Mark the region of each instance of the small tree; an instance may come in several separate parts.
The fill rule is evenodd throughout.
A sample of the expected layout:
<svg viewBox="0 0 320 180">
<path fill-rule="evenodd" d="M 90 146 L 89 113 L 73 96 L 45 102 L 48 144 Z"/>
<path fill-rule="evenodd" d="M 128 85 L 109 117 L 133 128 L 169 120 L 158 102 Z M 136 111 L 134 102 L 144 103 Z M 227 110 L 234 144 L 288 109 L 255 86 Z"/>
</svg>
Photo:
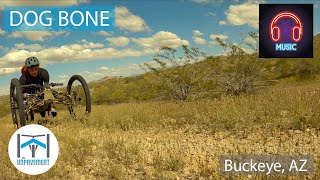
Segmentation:
<svg viewBox="0 0 320 180">
<path fill-rule="evenodd" d="M 164 47 L 160 48 L 161 52 L 154 56 L 153 61 L 139 66 L 146 72 L 152 71 L 151 72 L 155 73 L 157 81 L 160 82 L 160 86 L 161 86 L 159 94 L 160 98 L 165 99 L 186 100 L 192 91 L 192 89 L 200 83 L 203 76 L 199 71 L 194 69 L 194 63 L 195 63 L 205 58 L 205 53 L 201 52 L 199 49 L 194 47 L 190 48 L 186 45 L 182 46 L 183 53 L 183 57 L 177 57 L 177 50 L 169 47 Z"/>
<path fill-rule="evenodd" d="M 251 32 L 245 38 L 243 35 L 240 44 L 231 43 L 227 41 L 225 42 L 218 38 L 216 40 L 224 50 L 226 56 L 218 80 L 217 80 L 219 85 L 223 91 L 229 94 L 238 95 L 242 93 L 252 92 L 257 89 L 257 87 L 261 86 L 263 81 L 261 77 L 264 71 L 263 69 L 265 61 L 258 56 L 259 49 L 258 46 L 258 34 Z M 248 37 L 255 41 L 253 43 L 245 42 Z M 245 49 L 244 46 L 245 45 L 250 49 Z"/>
</svg>

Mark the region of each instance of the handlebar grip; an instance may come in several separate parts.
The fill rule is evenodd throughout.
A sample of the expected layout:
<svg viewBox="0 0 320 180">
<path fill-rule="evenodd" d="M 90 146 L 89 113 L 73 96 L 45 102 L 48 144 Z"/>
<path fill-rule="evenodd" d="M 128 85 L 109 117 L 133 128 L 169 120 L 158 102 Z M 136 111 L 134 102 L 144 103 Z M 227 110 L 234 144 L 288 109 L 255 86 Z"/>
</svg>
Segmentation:
<svg viewBox="0 0 320 180">
<path fill-rule="evenodd" d="M 63 83 L 52 83 L 50 84 L 52 87 L 57 86 L 63 86 Z"/>
</svg>

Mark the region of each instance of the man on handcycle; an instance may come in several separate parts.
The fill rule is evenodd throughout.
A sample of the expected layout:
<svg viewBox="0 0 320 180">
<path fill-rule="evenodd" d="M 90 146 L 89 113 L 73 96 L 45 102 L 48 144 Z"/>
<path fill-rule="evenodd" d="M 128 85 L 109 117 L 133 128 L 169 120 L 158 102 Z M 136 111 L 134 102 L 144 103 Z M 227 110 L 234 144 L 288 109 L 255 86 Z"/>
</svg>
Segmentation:
<svg viewBox="0 0 320 180">
<path fill-rule="evenodd" d="M 49 74 L 47 70 L 39 67 L 40 64 L 38 58 L 34 57 L 30 57 L 25 60 L 25 64 L 22 68 L 21 73 L 22 71 L 22 74 L 19 80 L 21 85 L 25 85 L 34 84 L 49 88 Z M 32 88 L 23 88 L 22 91 L 25 94 L 31 94 L 35 93 L 38 89 L 34 87 Z M 54 118 L 57 114 L 57 110 L 53 107 L 51 107 L 51 112 Z M 43 117 L 45 117 L 45 111 L 41 111 L 40 114 Z M 32 113 L 31 116 L 31 120 L 34 120 L 34 117 Z"/>
</svg>

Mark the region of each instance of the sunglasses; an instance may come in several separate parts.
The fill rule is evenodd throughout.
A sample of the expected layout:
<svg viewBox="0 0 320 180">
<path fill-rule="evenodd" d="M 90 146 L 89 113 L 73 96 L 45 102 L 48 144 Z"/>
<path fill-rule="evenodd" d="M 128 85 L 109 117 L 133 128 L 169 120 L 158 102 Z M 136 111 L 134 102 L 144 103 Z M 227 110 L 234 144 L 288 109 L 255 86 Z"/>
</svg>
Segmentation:
<svg viewBox="0 0 320 180">
<path fill-rule="evenodd" d="M 26 69 L 30 69 L 35 67 L 39 67 L 39 65 L 34 65 L 29 67 Z"/>
<path fill-rule="evenodd" d="M 27 68 L 30 73 L 35 72 L 39 70 L 39 66 L 34 66 Z"/>
</svg>

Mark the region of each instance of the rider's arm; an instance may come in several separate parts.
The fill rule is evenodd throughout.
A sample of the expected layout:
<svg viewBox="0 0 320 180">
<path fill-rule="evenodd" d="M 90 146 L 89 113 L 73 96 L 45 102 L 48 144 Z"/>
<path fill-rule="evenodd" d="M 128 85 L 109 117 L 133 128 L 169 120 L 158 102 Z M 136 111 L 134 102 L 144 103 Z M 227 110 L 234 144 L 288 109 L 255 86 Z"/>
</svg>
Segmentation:
<svg viewBox="0 0 320 180">
<path fill-rule="evenodd" d="M 25 75 L 24 74 L 22 75 L 21 76 L 19 80 L 21 85 L 26 85 L 27 83 L 27 81 Z"/>
<path fill-rule="evenodd" d="M 21 75 L 21 76 L 19 80 L 21 85 L 26 85 L 27 83 L 27 82 L 25 74 Z M 25 92 L 26 90 L 26 88 L 22 88 L 22 91 Z"/>
<path fill-rule="evenodd" d="M 47 87 L 49 83 L 49 74 L 47 70 L 46 69 L 42 69 L 42 67 L 40 71 L 42 79 L 45 87 Z"/>
</svg>

